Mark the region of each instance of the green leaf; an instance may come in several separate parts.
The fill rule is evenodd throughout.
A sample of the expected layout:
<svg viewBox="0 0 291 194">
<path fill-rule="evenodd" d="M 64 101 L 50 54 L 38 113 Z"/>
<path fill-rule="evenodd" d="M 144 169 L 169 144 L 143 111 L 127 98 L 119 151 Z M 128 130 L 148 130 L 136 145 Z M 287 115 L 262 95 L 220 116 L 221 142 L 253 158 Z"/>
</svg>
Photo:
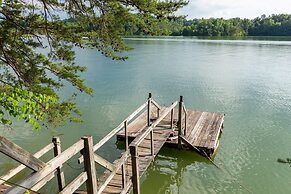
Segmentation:
<svg viewBox="0 0 291 194">
<path fill-rule="evenodd" d="M 12 123 L 12 121 L 7 119 L 1 118 L 1 123 L 5 125 L 11 125 Z"/>
</svg>

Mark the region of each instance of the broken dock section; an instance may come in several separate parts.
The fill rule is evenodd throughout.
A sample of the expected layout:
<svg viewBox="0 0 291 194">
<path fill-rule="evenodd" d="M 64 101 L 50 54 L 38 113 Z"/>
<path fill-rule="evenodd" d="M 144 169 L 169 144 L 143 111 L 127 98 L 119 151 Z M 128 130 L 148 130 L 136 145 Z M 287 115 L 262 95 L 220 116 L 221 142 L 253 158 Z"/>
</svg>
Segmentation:
<svg viewBox="0 0 291 194">
<path fill-rule="evenodd" d="M 0 176 L 0 193 L 15 194 L 21 194 L 28 190 L 32 193 L 35 193 L 55 177 L 58 183 L 59 193 L 63 194 L 72 193 L 87 193 L 91 194 L 112 193 L 128 193 L 132 191 L 135 194 L 140 194 L 140 179 L 163 146 L 170 146 L 174 148 L 181 149 L 185 148 L 196 151 L 206 157 L 212 157 L 219 144 L 219 136 L 222 130 L 224 118 L 224 114 L 219 113 L 203 112 L 195 111 L 186 109 L 182 95 L 179 101 L 174 102 L 168 107 L 161 106 L 149 95 L 147 101 L 143 104 L 102 139 L 94 145 L 92 136 L 84 137 L 70 147 L 63 151 L 61 149 L 60 138 L 54 137 L 52 142 L 33 155 L 5 138 L 0 136 L 0 152 L 21 163 L 17 168 L 9 170 L 7 174 Z M 124 141 L 124 151 L 112 163 L 98 154 L 100 148 L 113 137 L 117 137 L 117 141 Z M 62 166 L 71 158 L 80 153 L 82 153 L 77 162 L 85 168 L 72 182 L 66 184 L 65 175 Z M 10 179 L 26 167 L 34 171 L 31 175 L 15 184 L 11 184 Z M 54 150 L 54 157 L 47 162 L 43 162 L 39 157 L 51 150 Z M 96 168 L 99 166 L 106 169 L 102 174 L 97 174 Z M 78 189 L 84 184 L 87 186 L 85 192 Z"/>
</svg>

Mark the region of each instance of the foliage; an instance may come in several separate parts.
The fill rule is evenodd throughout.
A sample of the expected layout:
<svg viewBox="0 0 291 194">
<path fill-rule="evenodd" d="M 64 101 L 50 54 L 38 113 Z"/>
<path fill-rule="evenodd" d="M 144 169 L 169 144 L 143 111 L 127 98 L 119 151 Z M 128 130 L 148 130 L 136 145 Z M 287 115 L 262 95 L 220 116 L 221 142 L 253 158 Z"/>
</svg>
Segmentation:
<svg viewBox="0 0 291 194">
<path fill-rule="evenodd" d="M 267 16 L 263 15 L 254 19 L 243 19 L 237 18 L 225 19 L 221 18 L 197 19 L 188 20 L 181 18 L 176 18 L 171 21 L 167 20 L 167 21 L 160 20 L 156 25 L 156 35 L 191 36 L 248 36 L 291 36 L 291 15 L 282 14 Z M 127 35 L 143 35 L 142 31 L 133 25 L 131 29 L 127 27 Z"/>
<path fill-rule="evenodd" d="M 127 58 L 118 54 L 129 49 L 122 40 L 121 35 L 125 34 L 125 25 L 130 24 L 142 29 L 144 33 L 151 34 L 155 31 L 151 26 L 160 19 L 172 18 L 175 11 L 188 3 L 183 0 L 162 1 L 156 0 L 104 0 L 100 1 L 92 0 L 3 0 L 0 9 L 0 116 L 0 124 L 12 124 L 11 116 L 16 117 L 32 124 L 35 129 L 39 129 L 41 122 L 48 121 L 53 124 L 59 124 L 68 118 L 74 122 L 80 113 L 73 99 L 60 99 L 58 92 L 65 83 L 69 83 L 81 92 L 92 94 L 92 90 L 85 85 L 85 81 L 80 77 L 80 73 L 84 72 L 86 68 L 74 62 L 74 56 L 73 47 L 86 47 L 96 48 L 104 55 L 113 59 L 122 60 Z M 70 22 L 69 18 L 75 22 Z"/>
</svg>

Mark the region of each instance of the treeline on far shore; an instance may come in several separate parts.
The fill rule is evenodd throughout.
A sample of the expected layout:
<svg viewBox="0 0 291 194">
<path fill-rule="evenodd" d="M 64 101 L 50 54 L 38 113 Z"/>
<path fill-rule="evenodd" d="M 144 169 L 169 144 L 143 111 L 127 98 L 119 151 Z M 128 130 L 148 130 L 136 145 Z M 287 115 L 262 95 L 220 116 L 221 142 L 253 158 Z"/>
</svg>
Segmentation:
<svg viewBox="0 0 291 194">
<path fill-rule="evenodd" d="M 237 18 L 225 19 L 221 18 L 197 19 L 187 20 L 182 18 L 170 21 L 168 20 L 164 20 L 159 22 L 154 25 L 155 31 L 153 29 L 154 35 L 179 36 L 291 36 L 291 15 L 285 14 L 280 14 L 276 15 L 272 15 L 268 16 L 264 15 L 253 19 L 245 19 Z M 145 35 L 144 30 L 133 25 L 126 25 L 125 28 L 126 35 Z"/>
<path fill-rule="evenodd" d="M 182 17 L 167 19 L 159 19 L 148 17 L 144 19 L 142 15 L 137 15 L 135 22 L 126 22 L 120 25 L 124 25 L 124 29 L 120 34 L 127 36 L 141 35 L 168 36 L 291 36 L 291 14 L 274 14 L 269 16 L 263 15 L 259 17 L 252 19 L 246 19 L 236 18 L 226 19 L 222 18 L 194 19 L 188 20 Z M 73 25 L 78 23 L 78 19 L 73 19 L 71 18 L 64 21 L 69 25 Z M 89 31 L 93 30 L 89 27 L 80 31 Z"/>
</svg>

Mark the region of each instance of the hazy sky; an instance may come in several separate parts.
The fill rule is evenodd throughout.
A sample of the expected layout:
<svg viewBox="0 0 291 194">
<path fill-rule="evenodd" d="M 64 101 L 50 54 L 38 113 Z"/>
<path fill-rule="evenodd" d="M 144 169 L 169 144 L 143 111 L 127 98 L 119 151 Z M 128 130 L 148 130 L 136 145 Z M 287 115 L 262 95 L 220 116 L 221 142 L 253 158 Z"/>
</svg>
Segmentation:
<svg viewBox="0 0 291 194">
<path fill-rule="evenodd" d="M 229 18 L 233 17 L 250 18 L 254 18 L 263 14 L 269 15 L 272 14 L 284 13 L 291 14 L 291 0 L 190 0 L 189 4 L 177 13 L 180 14 L 188 15 L 188 19 L 196 18 L 200 18 L 219 17 Z"/>
</svg>

